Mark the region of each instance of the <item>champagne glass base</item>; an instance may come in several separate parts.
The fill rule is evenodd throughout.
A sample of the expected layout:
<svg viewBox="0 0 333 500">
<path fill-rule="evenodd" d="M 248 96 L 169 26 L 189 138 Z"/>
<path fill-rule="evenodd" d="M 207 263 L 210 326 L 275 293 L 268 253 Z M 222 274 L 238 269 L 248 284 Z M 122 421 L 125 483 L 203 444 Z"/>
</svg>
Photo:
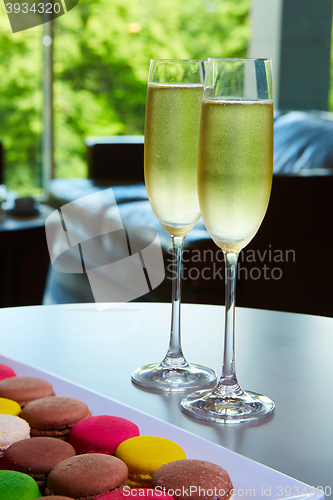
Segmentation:
<svg viewBox="0 0 333 500">
<path fill-rule="evenodd" d="M 214 371 L 206 367 L 198 365 L 185 363 L 186 365 L 179 367 L 168 366 L 163 363 L 159 363 L 146 365 L 138 368 L 133 372 L 131 377 L 133 384 L 143 388 L 161 392 L 176 392 L 185 391 L 191 389 L 207 388 L 216 384 L 216 375 Z"/>
<path fill-rule="evenodd" d="M 247 392 L 243 391 L 238 395 L 234 397 L 227 397 L 219 396 L 211 390 L 197 391 L 186 396 L 181 401 L 181 408 L 184 413 L 189 416 L 201 420 L 229 424 L 252 422 L 260 420 L 269 416 L 274 410 L 275 406 L 274 402 L 267 397 L 250 391 Z"/>
</svg>

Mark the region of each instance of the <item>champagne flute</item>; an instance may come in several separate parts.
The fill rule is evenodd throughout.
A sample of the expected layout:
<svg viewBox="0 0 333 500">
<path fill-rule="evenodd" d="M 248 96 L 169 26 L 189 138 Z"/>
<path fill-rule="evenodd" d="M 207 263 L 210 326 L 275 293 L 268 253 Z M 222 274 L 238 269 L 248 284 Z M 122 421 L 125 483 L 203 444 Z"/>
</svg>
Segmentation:
<svg viewBox="0 0 333 500">
<path fill-rule="evenodd" d="M 198 179 L 198 192 L 201 211 L 205 225 L 212 239 L 223 250 L 225 263 L 225 329 L 222 374 L 219 382 L 213 390 L 197 391 L 183 398 L 181 402 L 181 409 L 188 415 L 202 420 L 226 423 L 239 423 L 259 420 L 273 412 L 275 405 L 269 398 L 249 391 L 245 392 L 239 385 L 236 377 L 234 344 L 235 340 L 235 287 L 237 260 L 240 250 L 249 243 L 259 228 L 267 209 L 271 189 L 273 165 L 273 110 L 271 64 L 270 59 L 219 59 L 209 58 L 207 64 L 207 70 L 203 97 L 199 144 Z"/>
<path fill-rule="evenodd" d="M 167 353 L 162 362 L 139 367 L 132 374 L 132 382 L 138 386 L 159 391 L 183 391 L 187 389 L 207 387 L 216 381 L 216 375 L 213 370 L 199 365 L 192 365 L 187 362 L 182 352 L 180 331 L 181 287 L 181 276 L 182 254 L 185 236 L 200 218 L 200 211 L 197 190 L 197 164 L 200 118 L 205 69 L 205 60 L 151 60 L 150 64 L 148 84 L 145 127 L 145 150 L 144 157 L 145 179 L 148 195 L 153 211 L 159 222 L 171 235 L 176 266 L 176 278 L 172 282 L 172 305 L 170 343 Z"/>
</svg>

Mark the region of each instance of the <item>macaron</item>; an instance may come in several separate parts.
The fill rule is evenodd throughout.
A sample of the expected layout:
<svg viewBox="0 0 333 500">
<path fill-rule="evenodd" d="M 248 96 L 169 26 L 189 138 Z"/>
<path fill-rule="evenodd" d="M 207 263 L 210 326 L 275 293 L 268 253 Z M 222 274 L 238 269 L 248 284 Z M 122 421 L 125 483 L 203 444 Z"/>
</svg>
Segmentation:
<svg viewBox="0 0 333 500">
<path fill-rule="evenodd" d="M 19 417 L 11 415 L 0 415 L 0 458 L 4 455 L 5 450 L 14 443 L 21 440 L 30 438 L 30 428 L 27 422 Z"/>
<path fill-rule="evenodd" d="M 233 493 L 233 484 L 227 472 L 221 467 L 210 462 L 192 459 L 173 462 L 164 465 L 154 472 L 151 482 L 151 487 L 165 490 L 165 491 L 174 496 L 175 500 L 184 500 L 189 498 L 192 500 L 226 500 L 230 498 Z"/>
<path fill-rule="evenodd" d="M 35 377 L 10 377 L 12 378 L 7 378 L 0 381 L 0 397 L 11 399 L 19 403 L 21 407 L 24 407 L 27 403 L 37 399 L 50 396 L 54 396 L 53 386 L 48 381 Z"/>
<path fill-rule="evenodd" d="M 55 495 L 50 495 L 52 496 L 48 496 L 47 499 L 48 500 L 54 499 L 59 500 L 73 500 L 72 498 L 65 496 L 67 497 L 63 496 Z M 38 499 L 33 499 L 36 500 Z"/>
<path fill-rule="evenodd" d="M 78 399 L 69 397 L 62 397 L 55 396 L 51 397 L 43 398 L 31 402 L 25 406 L 20 416 L 29 423 L 32 437 L 41 436 L 55 437 L 67 440 L 72 426 L 78 421 L 92 415 L 88 407 L 85 403 Z"/>
<path fill-rule="evenodd" d="M 158 490 L 146 488 L 130 488 L 129 486 L 125 486 L 122 490 L 116 490 L 105 494 L 98 497 L 98 500 L 127 500 L 125 499 L 134 500 L 140 500 L 140 498 L 148 498 L 154 500 L 174 500 L 174 497 L 165 492 Z"/>
<path fill-rule="evenodd" d="M 15 371 L 9 366 L 5 364 L 0 363 L 0 381 L 4 379 L 17 376 Z"/>
<path fill-rule="evenodd" d="M 74 499 L 83 499 L 88 498 L 92 500 L 107 492 L 117 489 L 121 489 L 127 484 L 128 470 L 125 464 L 120 460 L 113 456 L 102 454 L 88 453 L 67 459 L 55 466 L 48 476 L 47 487 L 45 491 L 46 495 L 64 495 Z"/>
<path fill-rule="evenodd" d="M 127 440 L 120 444 L 116 451 L 116 456 L 125 462 L 129 471 L 128 485 L 132 487 L 149 487 L 152 476 L 156 469 L 169 462 L 173 461 L 186 459 L 186 455 L 183 449 L 177 444 L 169 439 L 153 436 L 138 436 Z"/>
<path fill-rule="evenodd" d="M 0 470 L 0 498 L 4 500 L 32 500 L 37 499 L 41 497 L 37 483 L 29 476 L 25 474 L 18 472 L 14 471 Z"/>
<path fill-rule="evenodd" d="M 21 406 L 15 401 L 5 398 L 1 398 L 0 396 L 0 414 L 3 414 L 17 416 L 21 413 Z"/>
<path fill-rule="evenodd" d="M 76 455 L 74 448 L 69 443 L 55 438 L 47 437 L 37 437 L 35 438 L 22 440 L 11 445 L 5 452 L 1 464 L 1 469 L 13 470 L 27 474 L 31 476 L 36 481 L 42 492 L 46 485 L 46 481 L 49 473 L 60 462 Z"/>
<path fill-rule="evenodd" d="M 69 441 L 75 449 L 78 454 L 91 453 L 102 453 L 114 455 L 118 446 L 125 440 L 139 435 L 139 429 L 136 424 L 126 419 L 116 416 L 100 415 L 98 416 L 92 416 L 84 419 L 75 424 L 72 428 L 69 435 Z"/>
</svg>

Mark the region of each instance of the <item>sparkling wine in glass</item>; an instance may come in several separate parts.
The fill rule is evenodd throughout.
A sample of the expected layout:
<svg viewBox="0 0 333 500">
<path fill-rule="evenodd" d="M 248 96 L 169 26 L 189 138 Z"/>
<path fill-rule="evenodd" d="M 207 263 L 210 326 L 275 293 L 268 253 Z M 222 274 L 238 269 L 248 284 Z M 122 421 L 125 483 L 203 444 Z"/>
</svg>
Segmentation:
<svg viewBox="0 0 333 500">
<path fill-rule="evenodd" d="M 207 63 L 207 70 L 203 97 L 199 144 L 198 183 L 199 202 L 203 219 L 210 236 L 223 251 L 225 263 L 225 327 L 224 346 L 221 377 L 214 390 L 196 391 L 183 398 L 181 402 L 181 408 L 187 415 L 204 420 L 226 423 L 239 423 L 259 420 L 273 412 L 275 405 L 269 398 L 253 392 L 243 390 L 237 380 L 235 366 L 235 287 L 237 260 L 240 250 L 246 246 L 254 236 L 259 228 L 267 210 L 271 189 L 273 165 L 273 108 L 271 63 L 269 59 L 211 59 Z"/>
<path fill-rule="evenodd" d="M 166 356 L 162 362 L 139 367 L 132 374 L 132 382 L 138 386 L 159 391 L 183 391 L 187 389 L 208 387 L 216 380 L 215 372 L 209 368 L 187 363 L 182 351 L 180 329 L 181 295 L 181 276 L 182 254 L 186 234 L 200 219 L 200 211 L 197 188 L 197 167 L 199 134 L 201 107 L 205 70 L 205 60 L 151 60 L 149 72 L 145 126 L 145 149 L 144 157 L 145 181 L 150 202 L 155 215 L 160 223 L 170 234 L 172 239 L 174 259 L 176 264 L 176 277 L 172 282 L 172 305 L 170 343 Z M 156 325 L 157 330 L 161 330 L 161 325 Z"/>
</svg>

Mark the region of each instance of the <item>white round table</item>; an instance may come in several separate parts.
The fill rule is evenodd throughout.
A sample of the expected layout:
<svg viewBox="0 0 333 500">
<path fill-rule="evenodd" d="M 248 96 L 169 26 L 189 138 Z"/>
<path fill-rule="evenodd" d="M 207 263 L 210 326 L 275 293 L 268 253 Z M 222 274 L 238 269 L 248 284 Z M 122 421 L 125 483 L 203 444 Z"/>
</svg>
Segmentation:
<svg viewBox="0 0 333 500">
<path fill-rule="evenodd" d="M 107 310 L 98 310 L 95 304 L 74 304 L 0 309 L 1 337 L 0 354 L 51 372 L 94 390 L 228 448 L 313 486 L 326 488 L 327 498 L 333 486 L 333 399 L 331 393 L 333 386 L 333 318 L 240 308 L 236 309 L 236 364 L 239 383 L 244 389 L 253 390 L 269 396 L 277 404 L 273 416 L 256 424 L 243 424 L 232 426 L 202 423 L 186 416 L 179 409 L 180 394 L 156 394 L 139 389 L 131 384 L 131 373 L 137 366 L 162 360 L 168 347 L 171 308 L 169 304 L 133 303 L 111 305 Z M 224 319 L 224 307 L 183 304 L 182 309 L 182 341 L 184 353 L 188 361 L 211 366 L 219 376 L 221 369 Z"/>
</svg>

